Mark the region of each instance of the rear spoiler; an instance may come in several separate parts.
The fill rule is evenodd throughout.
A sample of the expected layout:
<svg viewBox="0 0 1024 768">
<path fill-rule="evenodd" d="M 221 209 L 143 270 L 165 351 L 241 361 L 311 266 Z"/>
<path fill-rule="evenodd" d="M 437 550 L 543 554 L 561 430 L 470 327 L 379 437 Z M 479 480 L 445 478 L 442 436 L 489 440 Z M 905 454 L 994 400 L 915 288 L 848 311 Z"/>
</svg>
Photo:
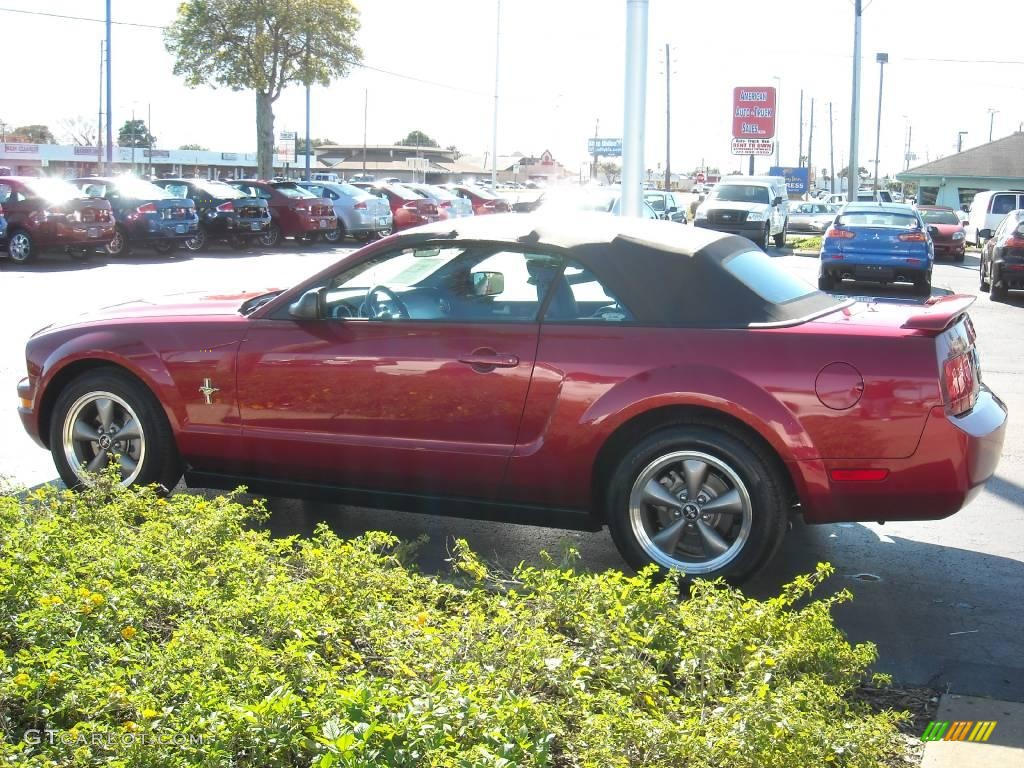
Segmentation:
<svg viewBox="0 0 1024 768">
<path fill-rule="evenodd" d="M 903 323 L 902 328 L 936 332 L 940 332 L 953 325 L 975 300 L 975 296 L 954 294 L 938 297 L 934 297 L 925 302 L 920 312 L 912 315 Z"/>
</svg>

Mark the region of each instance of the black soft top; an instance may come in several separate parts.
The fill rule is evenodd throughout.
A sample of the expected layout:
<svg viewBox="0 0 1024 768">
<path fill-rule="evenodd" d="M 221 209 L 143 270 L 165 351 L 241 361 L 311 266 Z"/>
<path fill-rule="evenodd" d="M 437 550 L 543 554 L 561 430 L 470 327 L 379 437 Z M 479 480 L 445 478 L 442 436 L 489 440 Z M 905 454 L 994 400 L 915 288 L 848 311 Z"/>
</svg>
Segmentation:
<svg viewBox="0 0 1024 768">
<path fill-rule="evenodd" d="M 665 327 L 738 328 L 790 324 L 832 311 L 842 305 L 838 300 L 809 286 L 792 297 L 778 302 L 771 299 L 777 293 L 766 284 L 776 278 L 787 283 L 794 279 L 779 266 L 773 264 L 752 242 L 744 238 L 703 229 L 693 229 L 674 222 L 582 213 L 551 218 L 540 214 L 503 214 L 432 224 L 409 231 L 406 238 L 439 244 L 453 239 L 560 250 L 591 270 L 632 313 L 640 325 Z M 746 267 L 754 259 L 756 269 L 730 269 L 730 262 L 741 257 Z"/>
</svg>

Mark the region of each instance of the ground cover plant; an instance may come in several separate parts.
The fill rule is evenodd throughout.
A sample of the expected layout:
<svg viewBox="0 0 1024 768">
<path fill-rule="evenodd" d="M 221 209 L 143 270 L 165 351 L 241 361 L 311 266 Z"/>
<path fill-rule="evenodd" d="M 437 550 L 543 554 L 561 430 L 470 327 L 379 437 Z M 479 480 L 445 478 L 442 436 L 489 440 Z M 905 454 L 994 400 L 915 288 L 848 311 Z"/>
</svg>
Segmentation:
<svg viewBox="0 0 1024 768">
<path fill-rule="evenodd" d="M 851 696 L 876 656 L 871 644 L 851 645 L 834 625 L 829 610 L 850 595 L 811 596 L 829 567 L 793 581 L 774 599 L 759 602 L 721 585 L 697 582 L 688 600 L 680 600 L 678 583 L 619 573 L 580 573 L 564 562 L 518 569 L 499 580 L 461 541 L 454 546 L 450 579 L 418 574 L 406 546 L 381 532 L 343 541 L 323 525 L 311 539 L 274 539 L 259 528 L 263 507 L 236 495 L 211 499 L 183 493 L 164 499 L 151 490 L 121 490 L 109 475 L 81 494 L 44 489 L 0 498 L 0 757 L 10 766 L 319 766 L 669 766 L 708 767 L 873 766 L 899 763 L 902 746 L 894 712 L 873 713 Z"/>
</svg>

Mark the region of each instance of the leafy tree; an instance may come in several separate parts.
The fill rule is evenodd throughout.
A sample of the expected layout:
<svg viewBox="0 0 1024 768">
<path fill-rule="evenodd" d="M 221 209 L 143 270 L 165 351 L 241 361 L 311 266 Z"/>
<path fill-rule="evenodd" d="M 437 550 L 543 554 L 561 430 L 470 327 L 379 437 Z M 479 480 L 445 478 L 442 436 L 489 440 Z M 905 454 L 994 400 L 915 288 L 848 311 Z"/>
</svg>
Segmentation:
<svg viewBox="0 0 1024 768">
<path fill-rule="evenodd" d="M 9 134 L 7 138 L 15 137 L 23 139 L 25 143 L 36 144 L 52 144 L 56 143 L 53 135 L 48 126 L 39 124 L 33 124 L 19 127 Z"/>
<path fill-rule="evenodd" d="M 82 146 L 94 146 L 97 140 L 97 127 L 95 121 L 81 115 L 60 119 L 59 126 L 62 142 Z"/>
<path fill-rule="evenodd" d="M 314 138 L 310 140 L 309 145 L 314 150 L 319 147 L 337 144 L 332 139 L 324 138 Z M 305 154 L 305 148 L 307 147 L 305 139 L 299 139 L 297 143 L 297 153 L 301 154 Z"/>
<path fill-rule="evenodd" d="M 175 58 L 174 73 L 183 76 L 190 87 L 202 85 L 223 86 L 236 91 L 253 90 L 256 96 L 257 159 L 259 177 L 272 176 L 274 145 L 274 103 L 288 84 L 316 84 L 327 86 L 333 78 L 344 77 L 363 56 L 354 39 L 359 26 L 358 11 L 352 0 L 259 0 L 255 2 L 239 2 L 235 0 L 186 0 L 179 5 L 177 18 L 165 34 L 165 46 Z"/>
<path fill-rule="evenodd" d="M 204 151 L 208 151 L 208 147 L 193 143 L 185 144 L 179 146 L 180 151 L 181 150 Z"/>
<path fill-rule="evenodd" d="M 453 154 L 453 159 L 458 160 L 462 155 L 455 145 L 451 145 L 445 148 Z"/>
<path fill-rule="evenodd" d="M 415 130 L 409 133 L 405 138 L 396 142 L 396 145 L 401 146 L 436 147 L 440 144 L 421 131 Z"/>
<path fill-rule="evenodd" d="M 156 145 L 156 138 L 149 132 L 144 120 L 140 119 L 126 120 L 124 124 L 120 129 L 118 133 L 118 145 L 125 147 L 150 147 Z"/>
<path fill-rule="evenodd" d="M 621 167 L 617 163 L 609 161 L 601 161 L 598 166 L 598 171 L 605 176 L 606 183 L 612 184 L 618 179 L 621 172 Z"/>
<path fill-rule="evenodd" d="M 861 179 L 867 178 L 871 173 L 866 169 L 864 167 L 858 166 L 858 174 Z M 847 166 L 837 173 L 837 178 L 844 178 L 848 175 L 849 167 Z"/>
</svg>

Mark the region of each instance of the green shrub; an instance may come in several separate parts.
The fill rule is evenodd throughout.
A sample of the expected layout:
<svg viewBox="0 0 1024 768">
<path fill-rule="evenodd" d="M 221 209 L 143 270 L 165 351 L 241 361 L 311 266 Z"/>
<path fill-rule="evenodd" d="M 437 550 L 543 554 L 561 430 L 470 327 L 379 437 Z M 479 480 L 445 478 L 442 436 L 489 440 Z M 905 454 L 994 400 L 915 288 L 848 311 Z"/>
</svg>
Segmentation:
<svg viewBox="0 0 1024 768">
<path fill-rule="evenodd" d="M 678 600 L 678 584 L 641 575 L 576 573 L 569 564 L 519 568 L 500 584 L 462 541 L 456 546 L 449 583 L 419 574 L 403 561 L 408 551 L 382 532 L 343 542 L 323 525 L 311 539 L 276 539 L 252 527 L 266 512 L 233 496 L 210 499 L 184 493 L 165 500 L 149 490 L 122 491 L 107 477 L 94 489 L 78 495 L 49 489 L 0 497 L 0 754 L 12 766 L 527 766 L 672 766 L 705 767 L 876 766 L 900 752 L 895 713 L 873 715 L 847 697 L 876 656 L 873 645 L 850 645 L 831 622 L 830 609 L 849 594 L 810 600 L 811 590 L 831 572 L 827 565 L 787 586 L 779 597 L 761 602 L 718 584 L 697 582 L 688 601 Z"/>
<path fill-rule="evenodd" d="M 791 236 L 788 240 L 788 245 L 795 250 L 820 251 L 822 244 L 822 236 L 807 236 L 797 237 Z"/>
</svg>

